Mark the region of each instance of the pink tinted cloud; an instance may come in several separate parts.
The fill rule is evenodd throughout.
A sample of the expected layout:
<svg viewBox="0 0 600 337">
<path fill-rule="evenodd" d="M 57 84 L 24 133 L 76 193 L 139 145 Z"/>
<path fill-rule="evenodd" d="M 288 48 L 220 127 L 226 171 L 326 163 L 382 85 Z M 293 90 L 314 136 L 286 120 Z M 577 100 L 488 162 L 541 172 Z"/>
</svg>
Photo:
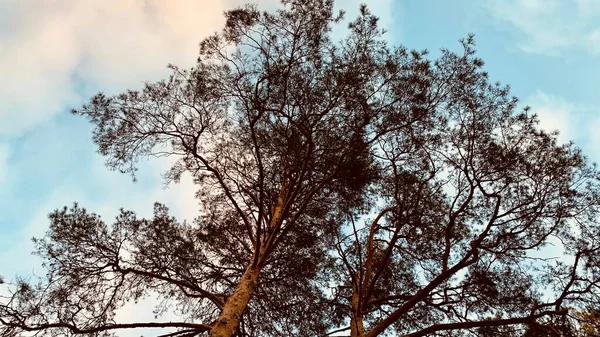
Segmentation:
<svg viewBox="0 0 600 337">
<path fill-rule="evenodd" d="M 232 5 L 216 0 L 145 0 L 118 0 L 96 1 L 60 0 L 47 1 L 27 0 L 6 0 L 3 16 L 11 18 L 0 33 L 0 135 L 18 135 L 59 112 L 66 110 L 66 106 L 79 103 L 82 98 L 78 94 L 83 83 L 94 90 L 103 89 L 117 92 L 131 86 L 138 86 L 142 81 L 155 78 L 165 73 L 165 67 L 169 62 L 186 66 L 193 64 L 196 57 L 198 42 L 220 28 L 223 22 L 222 12 Z"/>
<path fill-rule="evenodd" d="M 0 10 L 0 20 L 5 22 L 0 27 L 0 135 L 18 135 L 55 115 L 81 103 L 93 91 L 102 90 L 114 93 L 125 89 L 138 87 L 142 81 L 154 79 L 166 74 L 166 64 L 171 63 L 186 67 L 192 65 L 196 58 L 199 40 L 222 28 L 224 10 L 243 4 L 246 0 L 114 0 L 97 1 L 65 0 L 5 0 Z M 383 23 L 390 23 L 390 0 L 385 0 L 371 6 L 375 13 L 381 15 Z M 360 2 L 356 0 L 336 1 L 337 6 L 348 10 L 353 18 Z M 257 0 L 262 8 L 274 8 L 278 0 Z"/>
</svg>

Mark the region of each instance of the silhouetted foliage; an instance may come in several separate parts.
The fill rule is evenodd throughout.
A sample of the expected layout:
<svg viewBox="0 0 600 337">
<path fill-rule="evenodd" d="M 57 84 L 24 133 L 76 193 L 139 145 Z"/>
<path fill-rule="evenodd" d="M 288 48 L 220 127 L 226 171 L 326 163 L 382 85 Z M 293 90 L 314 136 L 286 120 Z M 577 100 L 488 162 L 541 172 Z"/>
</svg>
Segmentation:
<svg viewBox="0 0 600 337">
<path fill-rule="evenodd" d="M 572 144 L 557 145 L 556 134 L 538 130 L 536 116 L 527 109 L 519 110 L 507 87 L 491 83 L 475 55 L 473 37 L 464 39 L 460 55 L 445 49 L 437 60 L 427 60 L 426 53 L 388 46 L 374 16 L 363 5 L 343 41 L 332 41 L 331 26 L 341 23 L 342 13 L 334 16 L 332 0 L 284 0 L 282 9 L 272 14 L 247 6 L 227 12 L 225 30 L 202 41 L 197 66 L 186 71 L 171 65 L 172 75 L 166 80 L 146 84 L 143 89 L 109 97 L 101 93 L 74 113 L 88 118 L 94 126 L 93 138 L 109 167 L 135 176 L 137 162 L 148 157 L 171 156 L 177 160 L 166 175 L 167 181 L 178 181 L 184 173 L 194 177 L 202 210 L 192 223 L 176 221 L 164 205 L 155 204 L 153 218 L 143 219 L 124 209 L 111 225 L 77 205 L 52 212 L 47 236 L 36 240 L 36 253 L 46 261 L 47 275 L 36 282 L 21 280 L 8 284 L 11 293 L 0 306 L 0 336 L 14 336 L 27 331 L 43 335 L 75 335 L 108 336 L 119 330 L 142 327 L 169 328 L 162 336 L 325 336 L 346 331 L 353 337 L 391 334 L 455 336 L 536 336 L 559 328 L 571 311 L 599 303 L 600 284 L 598 206 L 598 173 Z M 164 300 L 155 310 L 157 315 L 173 309 L 182 319 L 178 322 L 115 322 L 115 312 L 126 303 L 153 295 Z M 544 258 L 544 253 L 553 248 L 565 258 Z"/>
<path fill-rule="evenodd" d="M 596 224 L 598 211 L 598 171 L 586 164 L 580 152 L 570 144 L 558 146 L 555 135 L 538 130 L 537 118 L 527 110 L 516 111 L 517 99 L 509 96 L 509 88 L 489 83 L 487 74 L 480 70 L 484 63 L 474 56 L 473 41 L 469 38 L 463 41 L 464 53 L 460 56 L 444 49 L 441 57 L 433 63 L 428 74 L 429 89 L 425 95 L 428 116 L 437 122 L 430 124 L 419 120 L 406 127 L 382 135 L 373 146 L 382 177 L 374 184 L 379 192 L 378 206 L 370 209 L 375 220 L 367 224 L 369 216 L 360 218 L 364 225 L 355 225 L 353 218 L 332 243 L 338 249 L 341 281 L 340 305 L 350 312 L 352 319 L 348 328 L 353 336 L 376 336 L 391 328 L 401 335 L 418 336 L 435 333 L 461 335 L 468 332 L 453 331 L 480 328 L 507 336 L 509 331 L 527 331 L 531 336 L 551 326 L 540 323 L 547 317 L 563 317 L 567 312 L 565 306 L 598 303 L 599 264 L 597 256 L 600 249 L 599 229 Z M 542 259 L 536 251 L 553 248 L 556 255 L 568 254 L 574 261 L 570 263 L 556 259 Z"/>
</svg>

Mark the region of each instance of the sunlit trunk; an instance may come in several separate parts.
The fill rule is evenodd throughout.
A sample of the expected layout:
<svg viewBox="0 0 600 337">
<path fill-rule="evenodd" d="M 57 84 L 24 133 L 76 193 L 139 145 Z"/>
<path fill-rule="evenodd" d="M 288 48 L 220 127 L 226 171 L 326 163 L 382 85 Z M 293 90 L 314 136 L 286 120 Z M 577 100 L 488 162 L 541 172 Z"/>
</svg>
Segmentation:
<svg viewBox="0 0 600 337">
<path fill-rule="evenodd" d="M 218 319 L 216 321 L 210 333 L 210 337 L 230 337 L 235 333 L 243 313 L 255 289 L 260 271 L 258 267 L 250 265 L 243 275 L 232 295 L 227 300 Z"/>
<path fill-rule="evenodd" d="M 256 258 L 258 263 L 255 263 L 254 258 L 250 259 L 250 262 L 239 282 L 235 290 L 228 298 L 210 333 L 210 337 L 230 337 L 234 335 L 236 331 L 243 313 L 246 308 L 255 289 L 263 263 L 266 259 L 268 254 L 267 249 L 272 242 L 267 242 L 271 240 L 265 240 L 260 244 L 260 248 L 257 247 Z M 278 227 L 281 223 L 285 204 L 285 196 L 286 184 L 284 184 L 278 197 L 276 205 L 273 206 L 271 220 L 269 225 L 270 233 L 267 233 L 270 239 L 276 237 Z"/>
<path fill-rule="evenodd" d="M 353 314 L 351 318 L 351 337 L 364 337 L 365 335 L 362 316 L 354 314 Z"/>
<path fill-rule="evenodd" d="M 351 337 L 364 337 L 365 333 L 364 329 L 362 311 L 360 307 L 360 299 L 361 295 L 358 290 L 356 285 L 353 285 L 352 304 L 352 309 L 350 325 L 351 329 Z"/>
</svg>

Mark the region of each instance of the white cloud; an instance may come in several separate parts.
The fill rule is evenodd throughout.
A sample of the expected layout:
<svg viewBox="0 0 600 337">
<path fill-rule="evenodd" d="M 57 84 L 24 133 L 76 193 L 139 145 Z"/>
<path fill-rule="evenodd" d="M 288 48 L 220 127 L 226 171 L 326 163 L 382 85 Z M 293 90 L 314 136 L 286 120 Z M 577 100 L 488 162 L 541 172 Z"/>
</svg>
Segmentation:
<svg viewBox="0 0 600 337">
<path fill-rule="evenodd" d="M 165 66 L 169 63 L 185 66 L 192 65 L 197 56 L 197 48 L 199 40 L 219 29 L 223 22 L 222 11 L 247 2 L 240 0 L 145 0 L 118 0 L 96 1 L 60 0 L 50 1 L 24 0 L 6 0 L 1 17 L 11 18 L 0 27 L 0 135 L 17 135 L 65 110 L 65 106 L 77 105 L 85 88 L 117 92 L 165 74 Z M 391 1 L 385 0 L 372 7 L 386 25 L 391 23 L 390 11 Z M 358 7 L 359 1 L 338 2 L 351 11 Z M 271 7 L 276 0 L 262 0 L 262 4 Z"/>
<path fill-rule="evenodd" d="M 168 63 L 190 65 L 195 61 L 198 43 L 201 39 L 220 28 L 223 20 L 221 13 L 226 9 L 222 1 L 173 0 L 169 1 L 151 0 L 147 1 L 133 0 L 89 1 L 63 0 L 51 1 L 11 0 L 4 8 L 4 16 L 13 18 L 0 34 L 0 130 L 0 134 L 18 134 L 49 118 L 78 100 L 82 84 L 97 89 L 120 91 L 129 86 L 139 86 L 141 81 L 151 79 L 163 74 Z"/>
<path fill-rule="evenodd" d="M 534 95 L 525 100 L 525 103 L 531 107 L 532 112 L 536 113 L 540 120 L 540 127 L 546 131 L 550 132 L 558 130 L 560 133 L 558 138 L 561 143 L 566 143 L 573 137 L 573 133 L 576 121 L 572 119 L 575 118 L 573 112 L 576 109 L 574 104 L 566 101 L 560 97 L 550 95 L 538 90 Z"/>
<path fill-rule="evenodd" d="M 582 137 L 578 133 L 581 121 L 576 116 L 581 116 L 581 112 L 584 108 L 566 100 L 561 97 L 548 94 L 538 90 L 538 91 L 524 102 L 532 108 L 532 112 L 537 114 L 540 120 L 539 126 L 547 132 L 551 132 L 556 130 L 560 131 L 558 139 L 560 143 L 566 143 L 572 140 L 576 137 Z"/>
<path fill-rule="evenodd" d="M 600 25 L 596 19 L 600 12 L 600 1 L 596 0 L 517 0 L 499 1 L 487 0 L 483 2 L 483 6 L 499 24 L 507 24 L 511 29 L 520 33 L 523 37 L 518 46 L 523 52 L 550 55 L 557 55 L 569 48 L 579 49 L 596 55 L 600 50 L 600 42 L 594 32 Z"/>
</svg>

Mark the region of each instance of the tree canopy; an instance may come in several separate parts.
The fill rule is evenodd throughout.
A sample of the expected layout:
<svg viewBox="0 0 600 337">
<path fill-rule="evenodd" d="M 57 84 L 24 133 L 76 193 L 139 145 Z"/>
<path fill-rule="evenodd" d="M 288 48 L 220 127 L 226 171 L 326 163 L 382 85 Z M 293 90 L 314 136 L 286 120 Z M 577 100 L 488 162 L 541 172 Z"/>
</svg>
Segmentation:
<svg viewBox="0 0 600 337">
<path fill-rule="evenodd" d="M 391 335 L 411 336 L 532 335 L 539 326 L 547 330 L 570 318 L 589 331 L 590 312 L 584 309 L 600 304 L 600 276 L 599 173 L 573 144 L 558 144 L 557 134 L 539 130 L 537 117 L 529 108 L 521 109 L 507 87 L 490 81 L 475 51 L 472 35 L 461 41 L 462 52 L 444 51 L 433 60 L 426 53 L 389 45 L 376 19 L 364 5 L 342 40 L 333 40 L 331 28 L 342 23 L 343 13 L 333 13 L 333 0 L 282 0 L 282 9 L 270 14 L 250 5 L 226 12 L 225 29 L 201 42 L 197 64 L 191 69 L 172 68 L 171 77 L 113 97 L 99 93 L 73 114 L 86 117 L 94 125 L 93 138 L 109 167 L 135 176 L 137 162 L 148 157 L 170 156 L 177 159 L 165 176 L 168 181 L 178 181 L 183 174 L 193 176 L 202 210 L 193 222 L 182 222 L 169 215 L 166 205 L 155 203 L 153 218 L 143 219 L 124 209 L 111 224 L 76 204 L 50 213 L 50 228 L 44 238 L 35 239 L 36 254 L 43 258 L 48 275 L 32 282 L 19 279 L 5 284 L 10 295 L 0 302 L 0 336 L 11 337 L 30 332 L 45 336 L 66 335 L 110 336 L 123 329 L 165 328 L 164 336 L 336 336 L 369 337 Z M 115 313 L 128 302 L 152 295 L 163 299 L 155 312 L 175 311 L 181 321 L 117 322 Z"/>
</svg>

